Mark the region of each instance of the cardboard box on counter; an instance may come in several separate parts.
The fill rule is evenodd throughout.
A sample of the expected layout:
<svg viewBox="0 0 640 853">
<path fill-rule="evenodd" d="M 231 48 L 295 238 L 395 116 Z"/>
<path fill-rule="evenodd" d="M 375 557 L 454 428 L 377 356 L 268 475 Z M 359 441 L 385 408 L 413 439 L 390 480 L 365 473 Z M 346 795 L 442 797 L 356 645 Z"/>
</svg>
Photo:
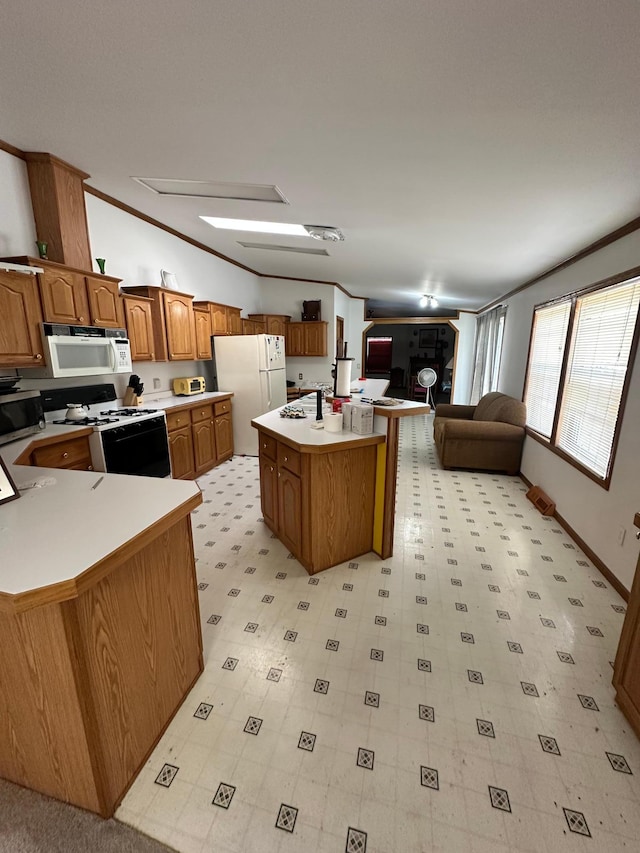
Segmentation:
<svg viewBox="0 0 640 853">
<path fill-rule="evenodd" d="M 351 431 L 360 435 L 367 435 L 373 433 L 373 426 L 374 410 L 372 405 L 364 404 L 350 404 L 351 414 Z"/>
</svg>

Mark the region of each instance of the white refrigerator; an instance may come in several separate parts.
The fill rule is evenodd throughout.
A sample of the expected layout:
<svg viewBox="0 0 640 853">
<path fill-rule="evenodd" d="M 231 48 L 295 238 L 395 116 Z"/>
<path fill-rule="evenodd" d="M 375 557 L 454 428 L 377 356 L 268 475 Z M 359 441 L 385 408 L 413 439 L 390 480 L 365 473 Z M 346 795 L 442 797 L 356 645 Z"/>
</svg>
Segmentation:
<svg viewBox="0 0 640 853">
<path fill-rule="evenodd" d="M 260 334 L 258 335 L 218 336 L 213 337 L 213 344 L 218 390 L 233 392 L 232 404 L 233 420 L 234 454 L 258 456 L 258 433 L 251 425 L 251 420 L 267 412 L 286 404 L 285 337 Z"/>
</svg>

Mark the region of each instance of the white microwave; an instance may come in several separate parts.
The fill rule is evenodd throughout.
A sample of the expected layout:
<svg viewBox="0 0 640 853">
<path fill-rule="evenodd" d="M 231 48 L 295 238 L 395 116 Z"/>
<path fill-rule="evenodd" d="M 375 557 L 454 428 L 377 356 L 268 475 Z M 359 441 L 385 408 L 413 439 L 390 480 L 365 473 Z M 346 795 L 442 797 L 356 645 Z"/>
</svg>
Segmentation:
<svg viewBox="0 0 640 853">
<path fill-rule="evenodd" d="M 132 366 L 130 344 L 125 330 L 87 326 L 73 326 L 62 324 L 42 323 L 42 336 L 46 365 L 29 371 L 31 377 L 57 378 L 102 375 L 131 372 Z"/>
</svg>

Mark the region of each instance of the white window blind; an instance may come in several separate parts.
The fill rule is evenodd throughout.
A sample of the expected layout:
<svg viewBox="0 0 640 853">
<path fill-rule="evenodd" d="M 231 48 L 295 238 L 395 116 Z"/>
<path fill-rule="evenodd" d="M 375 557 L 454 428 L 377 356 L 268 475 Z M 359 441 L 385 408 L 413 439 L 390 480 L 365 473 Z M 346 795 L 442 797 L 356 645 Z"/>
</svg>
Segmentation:
<svg viewBox="0 0 640 853">
<path fill-rule="evenodd" d="M 604 479 L 608 474 L 621 397 L 625 382 L 640 300 L 640 277 L 617 285 L 602 289 L 578 298 L 566 379 L 562 398 L 556 445 Z"/>
<path fill-rule="evenodd" d="M 557 400 L 559 383 L 571 306 L 571 301 L 562 302 L 536 309 L 526 386 L 527 425 L 545 437 L 551 436 Z"/>
</svg>

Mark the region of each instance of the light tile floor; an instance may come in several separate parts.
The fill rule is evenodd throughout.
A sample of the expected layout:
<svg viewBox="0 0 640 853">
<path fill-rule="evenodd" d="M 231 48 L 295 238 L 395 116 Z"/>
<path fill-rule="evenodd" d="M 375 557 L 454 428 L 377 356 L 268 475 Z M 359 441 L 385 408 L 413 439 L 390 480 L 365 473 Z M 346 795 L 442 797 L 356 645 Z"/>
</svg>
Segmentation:
<svg viewBox="0 0 640 853">
<path fill-rule="evenodd" d="M 624 603 L 553 518 L 543 518 L 525 497 L 526 488 L 518 477 L 440 470 L 432 443 L 430 417 L 402 421 L 394 556 L 385 562 L 370 554 L 310 578 L 261 521 L 257 459 L 238 456 L 199 480 L 206 501 L 193 516 L 206 668 L 118 810 L 117 817 L 182 852 L 403 853 L 478 851 L 637 851 L 640 847 L 640 745 L 613 701 L 612 664 L 624 615 Z"/>
</svg>

